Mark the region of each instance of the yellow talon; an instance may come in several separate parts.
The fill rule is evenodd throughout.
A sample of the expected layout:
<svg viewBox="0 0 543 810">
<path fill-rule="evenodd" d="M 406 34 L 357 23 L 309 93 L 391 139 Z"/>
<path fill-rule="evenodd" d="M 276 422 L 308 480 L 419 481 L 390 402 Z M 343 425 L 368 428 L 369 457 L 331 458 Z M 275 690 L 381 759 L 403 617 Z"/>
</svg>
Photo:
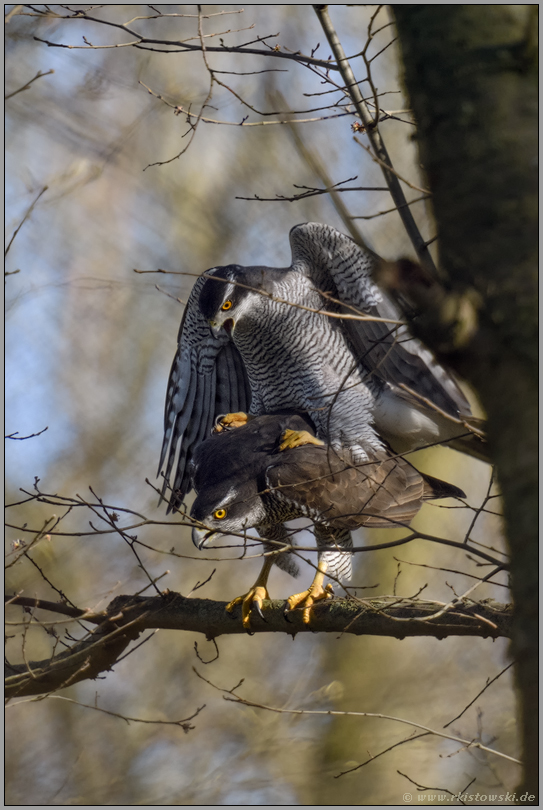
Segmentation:
<svg viewBox="0 0 543 810">
<path fill-rule="evenodd" d="M 267 582 L 274 558 L 270 556 L 265 558 L 261 571 L 254 585 L 246 594 L 237 597 L 227 604 L 225 608 L 227 612 L 232 613 L 237 604 L 242 604 L 242 620 L 243 628 L 250 633 L 250 619 L 253 608 L 264 621 L 262 610 L 264 600 L 269 600 L 270 598 L 267 588 Z"/>
<path fill-rule="evenodd" d="M 263 618 L 262 609 L 264 600 L 269 600 L 270 598 L 267 588 L 263 586 L 254 586 L 247 594 L 234 598 L 226 607 L 226 611 L 232 613 L 236 605 L 242 604 L 242 623 L 245 630 L 250 632 L 250 619 L 252 610 L 255 609 L 261 618 Z"/>
<path fill-rule="evenodd" d="M 303 624 L 309 624 L 310 620 L 310 612 L 313 605 L 318 601 L 331 599 L 333 596 L 333 589 L 331 583 L 323 587 L 323 582 L 327 567 L 327 563 L 320 561 L 318 568 L 312 583 L 306 591 L 290 596 L 287 601 L 287 605 L 285 609 L 285 615 L 290 611 L 296 608 L 303 608 Z"/>
<path fill-rule="evenodd" d="M 281 451 L 294 448 L 305 445 L 310 444 L 321 446 L 325 443 L 306 430 L 299 431 L 287 429 L 284 432 L 281 438 L 281 443 L 279 449 Z"/>
<path fill-rule="evenodd" d="M 212 432 L 217 433 L 241 427 L 247 423 L 249 419 L 249 415 L 243 412 L 227 413 L 219 418 L 216 422 Z"/>
</svg>

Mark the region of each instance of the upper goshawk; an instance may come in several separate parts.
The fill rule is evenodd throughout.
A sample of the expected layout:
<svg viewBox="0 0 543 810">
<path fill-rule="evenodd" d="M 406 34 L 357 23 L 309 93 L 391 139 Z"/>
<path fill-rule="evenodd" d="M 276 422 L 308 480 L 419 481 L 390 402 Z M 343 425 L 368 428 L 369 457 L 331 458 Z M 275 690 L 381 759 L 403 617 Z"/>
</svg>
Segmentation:
<svg viewBox="0 0 543 810">
<path fill-rule="evenodd" d="M 170 508 L 179 506 L 191 485 L 187 467 L 196 446 L 208 436 L 217 415 L 240 410 L 256 415 L 287 409 L 308 413 L 319 437 L 338 451 L 347 451 L 356 464 L 383 450 L 385 439 L 397 453 L 436 442 L 461 442 L 471 415 L 469 404 L 454 379 L 419 341 L 411 337 L 397 308 L 372 281 L 371 274 L 380 259 L 330 226 L 306 222 L 291 229 L 292 265 L 286 268 L 226 266 L 213 268 L 196 281 L 186 306 L 178 338 L 178 348 L 170 374 L 165 409 L 165 430 L 159 469 L 164 469 L 164 492 L 171 482 Z"/>
<path fill-rule="evenodd" d="M 308 622 L 310 605 L 330 594 L 329 588 L 323 587 L 324 574 L 342 581 L 351 579 L 351 531 L 359 527 L 386 528 L 410 524 L 425 500 L 449 497 L 465 497 L 463 492 L 455 486 L 420 473 L 402 457 L 392 457 L 383 450 L 373 454 L 371 459 L 354 466 L 348 452 L 338 452 L 315 438 L 310 422 L 298 414 L 285 413 L 255 417 L 240 427 L 214 435 L 199 445 L 189 466 L 192 482 L 197 494 L 190 515 L 200 525 L 193 528 L 192 541 L 201 550 L 215 534 L 236 534 L 246 541 L 246 530 L 255 528 L 265 545 L 267 555 L 257 581 L 247 594 L 228 603 L 228 611 L 241 601 L 244 627 L 249 630 L 251 608 L 261 613 L 262 600 L 268 597 L 267 580 L 273 562 L 295 576 L 298 572 L 291 549 L 292 540 L 284 522 L 304 516 L 313 522 L 319 557 L 318 571 L 308 590 L 288 598 L 286 612 L 297 606 L 304 608 L 304 621 Z"/>
</svg>

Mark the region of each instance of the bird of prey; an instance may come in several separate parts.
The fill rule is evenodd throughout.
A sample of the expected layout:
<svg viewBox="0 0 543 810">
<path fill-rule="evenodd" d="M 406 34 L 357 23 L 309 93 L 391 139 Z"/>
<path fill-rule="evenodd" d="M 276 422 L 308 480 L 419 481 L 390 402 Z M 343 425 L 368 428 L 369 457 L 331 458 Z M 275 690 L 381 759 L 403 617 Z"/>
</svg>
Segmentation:
<svg viewBox="0 0 543 810">
<path fill-rule="evenodd" d="M 164 438 L 159 468 L 164 471 L 164 491 L 171 485 L 170 508 L 178 508 L 191 485 L 188 465 L 196 447 L 208 436 L 218 414 L 241 411 L 257 416 L 287 408 L 310 415 L 318 437 L 340 453 L 347 452 L 354 463 L 366 462 L 384 449 L 387 441 L 397 453 L 440 441 L 460 448 L 472 419 L 469 404 L 454 379 L 419 341 L 411 337 L 397 308 L 374 283 L 371 276 L 379 258 L 330 226 L 306 222 L 291 229 L 292 265 L 286 268 L 226 266 L 213 268 L 196 281 L 185 309 L 167 391 Z"/>
<path fill-rule="evenodd" d="M 420 473 L 402 457 L 393 457 L 380 450 L 366 461 L 354 466 L 348 453 L 331 451 L 330 446 L 317 439 L 307 417 L 292 413 L 262 415 L 249 420 L 242 426 L 213 435 L 197 447 L 190 464 L 192 482 L 197 494 L 190 515 L 197 523 L 192 532 L 193 543 L 201 550 L 215 533 L 244 535 L 247 529 L 256 529 L 263 541 L 267 554 L 259 577 L 246 595 L 233 599 L 226 608 L 230 611 L 241 601 L 244 628 L 249 629 L 251 609 L 255 608 L 260 614 L 263 599 L 268 599 L 267 578 L 274 562 L 294 576 L 298 573 L 293 560 L 290 536 L 284 524 L 288 520 L 301 517 L 309 518 L 314 524 L 319 560 L 317 572 L 311 585 L 307 590 L 288 598 L 286 612 L 296 607 L 303 608 L 305 623 L 309 622 L 312 603 L 331 596 L 331 586 L 323 587 L 324 574 L 343 581 L 351 578 L 351 531 L 359 527 L 386 528 L 409 524 L 425 500 L 447 497 L 466 497 L 457 487 Z"/>
</svg>

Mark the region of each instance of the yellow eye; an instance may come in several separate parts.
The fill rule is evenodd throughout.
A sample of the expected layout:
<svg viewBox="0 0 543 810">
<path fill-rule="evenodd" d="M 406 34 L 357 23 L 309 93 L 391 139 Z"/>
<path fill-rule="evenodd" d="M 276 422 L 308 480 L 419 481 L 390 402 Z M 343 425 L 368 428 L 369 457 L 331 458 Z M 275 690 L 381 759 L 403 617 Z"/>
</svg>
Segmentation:
<svg viewBox="0 0 543 810">
<path fill-rule="evenodd" d="M 224 312 L 225 311 L 229 310 L 232 306 L 232 301 L 228 300 L 224 302 L 221 308 Z"/>
<path fill-rule="evenodd" d="M 213 517 L 216 519 L 220 520 L 224 518 L 225 518 L 227 513 L 225 509 L 218 509 L 213 513 Z"/>
</svg>

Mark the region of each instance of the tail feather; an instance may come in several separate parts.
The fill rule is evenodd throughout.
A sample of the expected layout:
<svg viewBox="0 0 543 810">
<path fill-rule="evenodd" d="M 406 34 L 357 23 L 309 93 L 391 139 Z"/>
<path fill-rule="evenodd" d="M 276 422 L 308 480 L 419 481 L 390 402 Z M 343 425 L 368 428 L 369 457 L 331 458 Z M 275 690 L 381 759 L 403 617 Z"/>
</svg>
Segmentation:
<svg viewBox="0 0 543 810">
<path fill-rule="evenodd" d="M 423 497 L 424 500 L 436 499 L 452 497 L 453 498 L 466 498 L 466 494 L 458 487 L 442 480 L 426 474 L 421 473 L 422 476 L 426 485 Z"/>
</svg>

